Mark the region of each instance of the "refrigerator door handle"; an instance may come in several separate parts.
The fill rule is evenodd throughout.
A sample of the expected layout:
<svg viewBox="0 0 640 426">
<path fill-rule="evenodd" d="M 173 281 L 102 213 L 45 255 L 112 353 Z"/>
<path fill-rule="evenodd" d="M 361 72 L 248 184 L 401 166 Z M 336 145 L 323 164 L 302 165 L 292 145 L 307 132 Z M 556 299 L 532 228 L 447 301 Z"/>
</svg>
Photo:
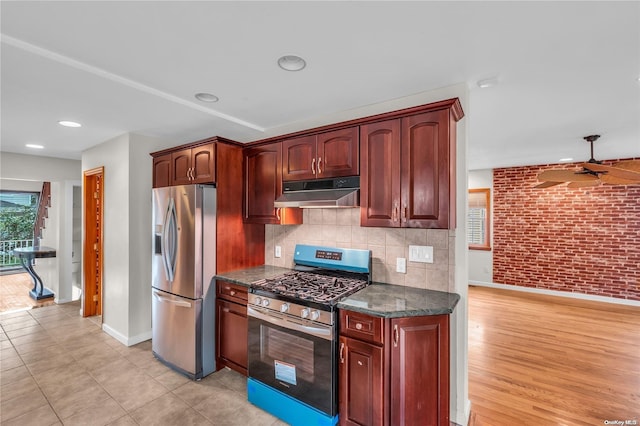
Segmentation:
<svg viewBox="0 0 640 426">
<path fill-rule="evenodd" d="M 178 306 L 187 308 L 191 308 L 192 304 L 188 302 L 181 300 L 177 300 L 162 296 L 155 292 L 154 291 L 154 296 L 161 302 L 169 303 Z"/>
<path fill-rule="evenodd" d="M 170 283 L 174 280 L 176 264 L 177 240 L 177 225 L 175 204 L 173 198 L 170 198 L 165 218 L 165 224 L 163 232 L 163 247 L 162 254 L 163 262 L 167 279 Z"/>
</svg>

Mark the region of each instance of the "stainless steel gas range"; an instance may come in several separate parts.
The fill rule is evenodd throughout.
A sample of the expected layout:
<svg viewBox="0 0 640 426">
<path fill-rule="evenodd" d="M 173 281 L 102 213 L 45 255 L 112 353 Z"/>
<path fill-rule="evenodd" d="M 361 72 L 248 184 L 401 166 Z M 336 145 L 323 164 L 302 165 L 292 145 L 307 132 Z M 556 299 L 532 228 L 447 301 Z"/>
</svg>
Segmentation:
<svg viewBox="0 0 640 426">
<path fill-rule="evenodd" d="M 252 283 L 248 300 L 249 333 L 248 344 L 248 384 L 247 391 L 249 401 L 292 425 L 334 425 L 338 422 L 337 408 L 338 404 L 337 349 L 338 328 L 336 304 L 343 298 L 367 286 L 371 281 L 371 252 L 367 250 L 348 249 L 303 245 L 297 245 L 294 254 L 294 270 L 277 277 Z"/>
</svg>

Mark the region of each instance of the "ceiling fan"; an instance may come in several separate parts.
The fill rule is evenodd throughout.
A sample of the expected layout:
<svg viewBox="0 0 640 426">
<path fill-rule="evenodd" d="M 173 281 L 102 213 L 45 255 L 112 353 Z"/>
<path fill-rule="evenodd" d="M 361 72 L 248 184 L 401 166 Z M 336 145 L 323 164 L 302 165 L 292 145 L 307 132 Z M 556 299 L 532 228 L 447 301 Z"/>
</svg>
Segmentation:
<svg viewBox="0 0 640 426">
<path fill-rule="evenodd" d="M 547 170 L 538 174 L 538 180 L 542 182 L 534 187 L 537 188 L 546 188 L 564 183 L 568 183 L 567 187 L 573 188 L 577 188 L 597 186 L 602 184 L 621 185 L 627 185 L 640 184 L 640 160 L 627 160 L 618 162 L 612 165 L 606 165 L 601 162 L 594 159 L 593 148 L 593 144 L 601 135 L 590 135 L 583 138 L 591 144 L 591 157 L 588 162 L 581 164 L 582 170 L 577 170 L 565 169 Z"/>
</svg>

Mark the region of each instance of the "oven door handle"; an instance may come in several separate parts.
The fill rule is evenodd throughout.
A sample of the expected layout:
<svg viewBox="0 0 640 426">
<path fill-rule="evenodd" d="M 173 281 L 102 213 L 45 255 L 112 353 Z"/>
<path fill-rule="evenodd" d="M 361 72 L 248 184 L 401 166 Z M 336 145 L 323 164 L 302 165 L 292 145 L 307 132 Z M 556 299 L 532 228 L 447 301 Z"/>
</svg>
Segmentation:
<svg viewBox="0 0 640 426">
<path fill-rule="evenodd" d="M 279 326 L 290 330 L 297 331 L 315 336 L 327 340 L 333 340 L 333 328 L 329 326 L 325 327 L 314 327 L 273 313 L 265 313 L 257 307 L 248 306 L 247 311 L 248 316 L 261 320 L 265 322 Z"/>
</svg>

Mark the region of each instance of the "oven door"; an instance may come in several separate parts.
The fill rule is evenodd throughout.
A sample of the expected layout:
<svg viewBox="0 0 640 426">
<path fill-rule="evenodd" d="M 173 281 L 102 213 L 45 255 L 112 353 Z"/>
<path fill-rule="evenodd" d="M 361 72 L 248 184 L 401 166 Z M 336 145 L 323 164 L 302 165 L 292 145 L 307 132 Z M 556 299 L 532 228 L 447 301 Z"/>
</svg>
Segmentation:
<svg viewBox="0 0 640 426">
<path fill-rule="evenodd" d="M 335 361 L 336 344 L 334 327 L 320 325 L 307 320 L 293 318 L 250 305 L 248 309 L 248 376 L 312 407 L 331 416 L 337 415 L 337 367 Z"/>
</svg>

